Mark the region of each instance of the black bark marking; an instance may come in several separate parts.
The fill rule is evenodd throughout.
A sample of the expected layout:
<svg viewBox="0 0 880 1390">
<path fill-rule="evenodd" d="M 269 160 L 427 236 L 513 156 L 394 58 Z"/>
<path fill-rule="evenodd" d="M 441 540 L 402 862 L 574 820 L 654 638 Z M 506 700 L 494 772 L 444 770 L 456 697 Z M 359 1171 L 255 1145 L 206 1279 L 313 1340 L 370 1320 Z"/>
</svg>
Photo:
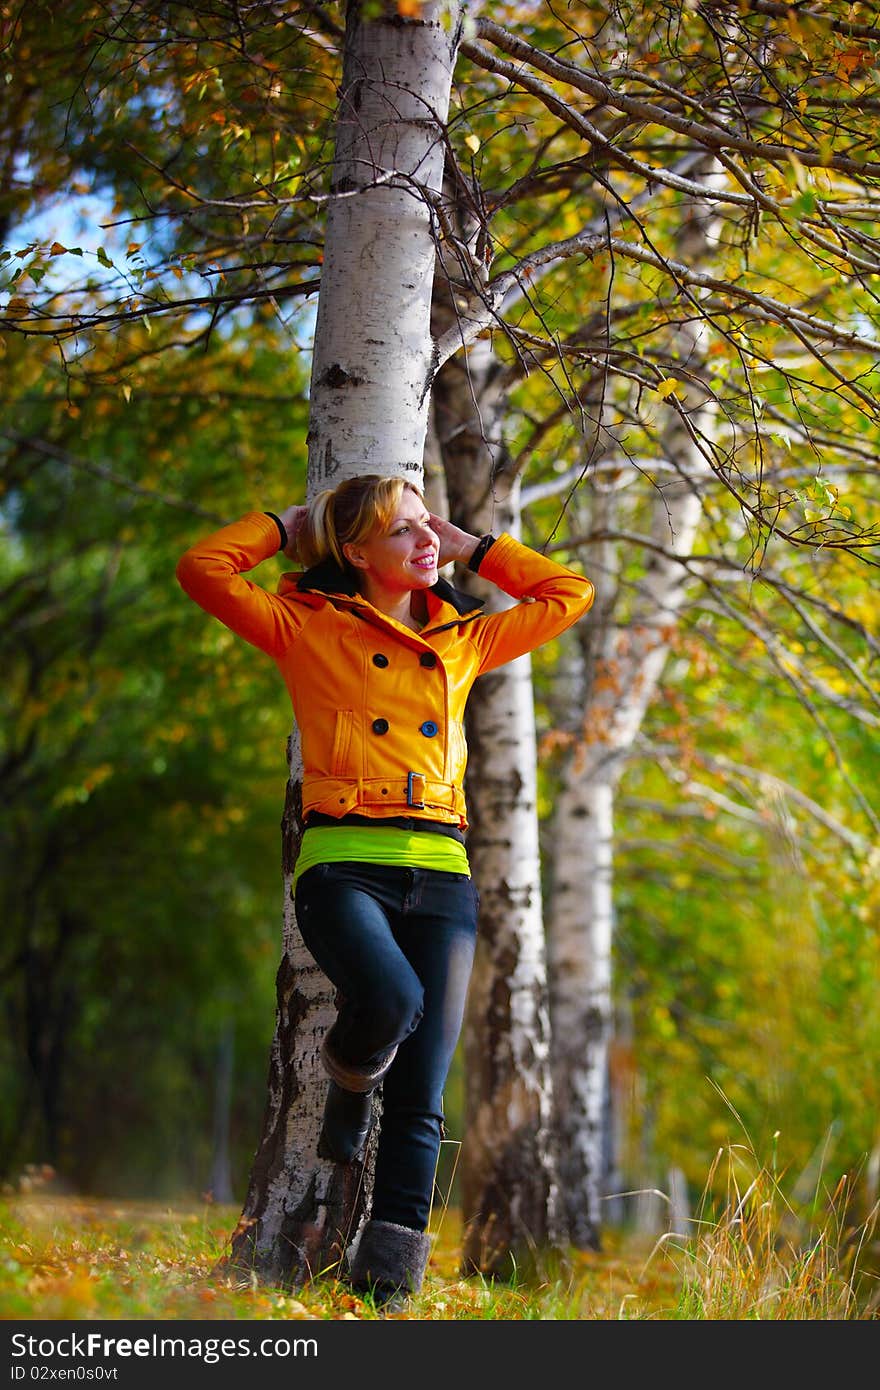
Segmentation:
<svg viewBox="0 0 880 1390">
<path fill-rule="evenodd" d="M 341 389 L 348 386 L 357 386 L 363 384 L 363 378 L 349 373 L 338 363 L 334 363 L 320 376 L 318 384 L 335 389 Z"/>
<path fill-rule="evenodd" d="M 282 870 L 284 874 L 292 874 L 299 852 L 302 833 L 302 795 L 301 780 L 290 778 L 287 783 L 284 808 L 281 823 L 282 845 Z"/>
<path fill-rule="evenodd" d="M 430 392 L 439 367 L 439 353 L 437 340 L 432 337 L 431 344 L 431 361 L 429 365 L 420 395 L 419 406 L 421 408 L 426 398 Z"/>
</svg>

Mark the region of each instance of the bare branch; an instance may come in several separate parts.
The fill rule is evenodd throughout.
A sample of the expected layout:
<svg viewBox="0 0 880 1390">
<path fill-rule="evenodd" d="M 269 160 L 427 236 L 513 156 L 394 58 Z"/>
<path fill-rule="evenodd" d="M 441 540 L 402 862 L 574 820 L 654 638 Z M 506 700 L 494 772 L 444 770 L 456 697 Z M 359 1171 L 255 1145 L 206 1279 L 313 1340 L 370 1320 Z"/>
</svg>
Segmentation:
<svg viewBox="0 0 880 1390">
<path fill-rule="evenodd" d="M 666 107 L 630 96 L 617 90 L 612 81 L 588 74 L 570 63 L 562 61 L 542 52 L 488 18 L 479 18 L 478 34 L 519 61 L 526 63 L 556 80 L 568 85 L 597 101 L 620 111 L 637 120 L 647 122 L 676 133 L 712 152 L 727 150 L 758 157 L 765 161 L 788 161 L 793 153 L 804 167 L 830 169 L 864 178 L 880 176 L 880 162 L 872 160 L 857 160 L 822 150 L 769 141 L 755 141 L 736 134 L 734 128 L 682 118 Z M 469 42 L 462 45 L 462 52 L 477 61 L 472 51 L 475 46 Z M 479 57 L 486 58 L 482 50 Z"/>
</svg>

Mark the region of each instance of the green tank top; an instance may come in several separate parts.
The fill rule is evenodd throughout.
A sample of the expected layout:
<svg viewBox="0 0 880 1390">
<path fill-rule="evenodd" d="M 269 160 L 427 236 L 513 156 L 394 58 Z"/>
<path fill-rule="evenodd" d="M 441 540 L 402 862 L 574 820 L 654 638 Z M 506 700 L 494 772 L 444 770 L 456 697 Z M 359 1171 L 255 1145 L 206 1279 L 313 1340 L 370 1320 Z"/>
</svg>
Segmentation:
<svg viewBox="0 0 880 1390">
<path fill-rule="evenodd" d="M 305 830 L 295 867 L 292 887 L 306 870 L 320 863 L 352 861 L 393 866 L 418 867 L 470 875 L 470 870 L 465 846 L 459 840 L 440 834 L 385 826 L 367 827 L 350 825 L 335 827 L 316 826 Z"/>
</svg>

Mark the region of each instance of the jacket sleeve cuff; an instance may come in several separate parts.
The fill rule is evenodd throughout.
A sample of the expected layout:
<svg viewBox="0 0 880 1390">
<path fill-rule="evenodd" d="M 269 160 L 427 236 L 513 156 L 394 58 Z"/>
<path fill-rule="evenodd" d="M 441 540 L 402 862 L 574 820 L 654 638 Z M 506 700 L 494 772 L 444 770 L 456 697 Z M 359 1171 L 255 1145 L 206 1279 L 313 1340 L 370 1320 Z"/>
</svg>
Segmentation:
<svg viewBox="0 0 880 1390">
<path fill-rule="evenodd" d="M 267 510 L 264 514 L 274 520 L 278 528 L 280 540 L 280 544 L 279 548 L 282 550 L 286 549 L 288 542 L 288 537 L 284 526 L 279 516 L 273 512 Z"/>
<path fill-rule="evenodd" d="M 491 534 L 483 535 L 467 563 L 467 568 L 472 572 L 477 573 L 488 551 L 498 538 Z"/>
</svg>

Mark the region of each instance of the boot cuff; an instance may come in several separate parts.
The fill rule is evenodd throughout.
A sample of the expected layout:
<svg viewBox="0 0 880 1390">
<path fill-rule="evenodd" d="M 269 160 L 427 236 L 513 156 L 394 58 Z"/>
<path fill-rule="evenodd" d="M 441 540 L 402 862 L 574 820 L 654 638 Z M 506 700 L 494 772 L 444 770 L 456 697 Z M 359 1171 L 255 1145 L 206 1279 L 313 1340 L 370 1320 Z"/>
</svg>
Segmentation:
<svg viewBox="0 0 880 1390">
<path fill-rule="evenodd" d="M 398 1224 L 379 1220 L 369 1220 L 364 1228 L 352 1263 L 351 1276 L 354 1288 L 380 1291 L 403 1290 L 412 1293 L 418 1292 L 422 1285 L 431 1245 L 431 1235 Z"/>
<path fill-rule="evenodd" d="M 365 1093 L 373 1090 L 386 1073 L 394 1058 L 397 1048 L 393 1048 L 387 1053 L 371 1068 L 360 1069 L 342 1061 L 334 1054 L 328 1033 L 324 1038 L 321 1047 L 321 1059 L 324 1067 L 331 1079 L 344 1090 Z"/>
</svg>

